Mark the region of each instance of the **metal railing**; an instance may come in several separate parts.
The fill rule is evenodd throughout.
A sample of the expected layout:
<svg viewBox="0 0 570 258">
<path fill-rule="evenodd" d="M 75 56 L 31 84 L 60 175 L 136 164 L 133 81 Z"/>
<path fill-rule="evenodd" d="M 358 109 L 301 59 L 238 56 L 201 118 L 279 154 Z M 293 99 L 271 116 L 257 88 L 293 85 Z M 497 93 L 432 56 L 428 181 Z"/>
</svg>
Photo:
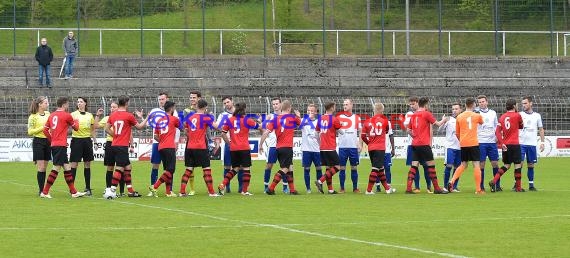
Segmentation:
<svg viewBox="0 0 570 258">
<path fill-rule="evenodd" d="M 512 30 L 498 31 L 484 30 L 480 31 L 464 30 L 396 30 L 392 29 L 380 30 L 350 30 L 282 29 L 154 29 L 146 28 L 142 29 L 116 28 L 84 28 L 80 30 L 98 32 L 98 49 L 97 53 L 82 51 L 82 55 L 124 55 L 113 50 L 113 43 L 104 44 L 104 36 L 113 32 L 143 33 L 159 33 L 154 44 L 159 47 L 153 49 L 141 42 L 141 52 L 154 53 L 159 56 L 165 55 L 164 34 L 172 32 L 179 33 L 185 32 L 198 34 L 205 33 L 217 34 L 217 54 L 221 56 L 226 54 L 228 47 L 228 43 L 224 41 L 224 34 L 233 33 L 248 33 L 255 35 L 273 33 L 277 35 L 274 42 L 264 45 L 263 53 L 267 53 L 270 47 L 276 56 L 287 55 L 319 55 L 326 56 L 361 55 L 342 45 L 342 41 L 349 39 L 353 33 L 366 34 L 372 33 L 377 34 L 380 45 L 376 46 L 377 51 L 367 52 L 368 55 L 381 56 L 398 56 L 397 49 L 403 44 L 410 39 L 398 37 L 410 33 L 421 34 L 438 35 L 438 42 L 437 53 L 429 53 L 430 55 L 451 56 L 455 55 L 453 46 L 455 35 L 461 34 L 490 35 L 500 40 L 496 56 L 508 56 L 509 46 L 509 36 L 522 35 L 528 36 L 537 35 L 553 38 L 554 45 L 551 55 L 558 57 L 561 51 L 561 44 L 563 56 L 567 56 L 567 48 L 569 43 L 567 39 L 570 35 L 570 31 L 516 31 Z M 18 31 L 35 32 L 35 39 L 39 45 L 42 34 L 72 30 L 75 28 L 0 28 L 0 32 L 13 31 L 15 36 Z M 324 38 L 307 42 L 285 42 L 283 35 L 287 33 L 301 33 L 318 34 L 323 33 Z M 309 52 L 303 51 L 296 53 L 294 48 L 288 50 L 288 46 L 301 46 L 305 45 L 311 48 Z M 14 44 L 13 54 L 16 55 L 16 49 Z M 315 51 L 316 47 L 320 47 L 320 51 Z M 417 55 L 426 54 L 419 52 Z M 263 41 L 265 37 L 258 39 Z M 412 55 L 414 51 L 412 47 L 411 51 Z M 203 56 L 208 55 L 204 51 Z M 178 55 L 176 53 L 167 55 Z M 513 39 L 514 43 L 518 39 Z M 490 56 L 492 51 L 488 51 Z M 442 36 L 448 39 L 444 40 Z M 386 51 L 386 47 L 390 48 Z"/>
</svg>

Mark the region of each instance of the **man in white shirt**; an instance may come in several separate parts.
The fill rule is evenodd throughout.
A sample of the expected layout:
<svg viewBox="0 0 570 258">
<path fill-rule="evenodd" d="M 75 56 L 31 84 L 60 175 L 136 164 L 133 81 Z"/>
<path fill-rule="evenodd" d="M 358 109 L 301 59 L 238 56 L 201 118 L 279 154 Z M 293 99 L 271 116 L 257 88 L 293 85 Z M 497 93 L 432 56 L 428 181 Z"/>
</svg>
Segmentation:
<svg viewBox="0 0 570 258">
<path fill-rule="evenodd" d="M 338 136 L 338 141 L 340 165 L 339 179 L 340 185 L 340 193 L 345 193 L 344 183 L 346 179 L 346 173 L 345 175 L 347 161 L 350 160 L 351 170 L 351 178 L 353 185 L 353 193 L 360 193 L 358 186 L 358 176 L 357 167 L 359 163 L 359 154 L 362 149 L 362 142 L 360 138 L 361 130 L 361 121 L 359 116 L 353 113 L 353 103 L 351 99 L 345 99 L 343 102 L 343 108 L 344 112 L 341 112 L 338 116 L 342 126 L 341 129 L 344 132 Z"/>
<path fill-rule="evenodd" d="M 444 123 L 439 127 L 439 131 L 445 130 L 445 144 L 446 150 L 445 155 L 444 186 L 447 186 L 452 175 L 451 171 L 456 172 L 455 171 L 461 164 L 461 150 L 459 141 L 456 135 L 456 118 L 462 111 L 461 104 L 457 103 L 452 103 L 452 115 L 446 118 Z M 453 192 L 459 192 L 458 187 L 457 189 L 458 180 L 456 180 L 453 187 Z"/>
<path fill-rule="evenodd" d="M 307 108 L 307 115 L 303 119 L 301 124 L 302 140 L 301 149 L 302 147 L 302 164 L 304 171 L 304 177 L 306 188 L 307 193 L 311 193 L 311 187 L 310 170 L 311 164 L 314 164 L 316 171 L 316 178 L 318 179 L 322 177 L 322 171 L 320 153 L 320 136 L 318 132 L 316 132 L 316 128 L 318 121 L 317 116 L 318 110 L 315 104 L 309 104 Z"/>
<path fill-rule="evenodd" d="M 537 130 L 540 137 L 540 142 L 539 147 L 540 152 L 544 151 L 544 143 L 545 139 L 543 126 L 541 116 L 539 113 L 533 111 L 532 107 L 533 105 L 533 99 L 531 96 L 527 96 L 522 99 L 522 105 L 523 111 L 519 112 L 523 120 L 524 128 L 520 130 L 519 139 L 521 146 L 521 155 L 523 161 L 526 155 L 527 165 L 527 174 L 529 182 L 529 191 L 535 191 L 537 190 L 534 185 L 534 168 L 537 161 Z"/>
<path fill-rule="evenodd" d="M 483 124 L 478 127 L 478 136 L 480 152 L 481 180 L 481 190 L 484 191 L 484 176 L 485 164 L 487 156 L 491 162 L 494 177 L 498 172 L 499 168 L 498 164 L 499 156 L 497 145 L 497 141 L 495 133 L 498 123 L 497 113 L 493 110 L 488 108 L 488 101 L 486 95 L 479 95 L 477 98 L 478 104 L 478 108 L 476 111 L 483 117 Z M 496 186 L 496 191 L 502 191 L 500 185 L 500 181 L 497 181 Z"/>
</svg>

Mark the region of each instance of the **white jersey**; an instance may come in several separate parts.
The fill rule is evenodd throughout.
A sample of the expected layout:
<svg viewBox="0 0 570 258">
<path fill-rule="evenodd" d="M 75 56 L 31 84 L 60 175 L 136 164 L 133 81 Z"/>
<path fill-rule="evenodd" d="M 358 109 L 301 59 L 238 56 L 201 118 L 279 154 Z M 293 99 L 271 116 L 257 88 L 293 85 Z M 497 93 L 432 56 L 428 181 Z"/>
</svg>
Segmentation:
<svg viewBox="0 0 570 258">
<path fill-rule="evenodd" d="M 360 118 L 357 114 L 352 114 L 348 117 L 346 114 L 342 114 L 338 117 L 342 126 L 343 134 L 339 134 L 338 139 L 338 148 L 358 148 L 359 139 L 360 139 L 359 131 L 361 128 L 361 123 Z"/>
<path fill-rule="evenodd" d="M 268 136 L 265 141 L 265 143 L 269 148 L 276 147 L 277 139 L 275 132 L 276 131 L 272 131 Z M 266 120 L 271 120 L 276 116 L 278 116 L 275 114 L 271 114 L 267 116 Z"/>
<path fill-rule="evenodd" d="M 314 121 L 306 120 L 311 123 L 312 123 L 312 126 L 308 124 L 304 125 L 301 129 L 302 135 L 302 151 L 316 152 L 320 152 L 320 143 L 319 139 L 320 135 L 315 131 L 317 124 L 318 120 L 312 120 Z"/>
<path fill-rule="evenodd" d="M 537 145 L 538 137 L 537 138 L 538 129 L 543 127 L 541 116 L 540 114 L 535 112 L 529 113 L 522 111 L 520 114 L 523 120 L 524 128 L 519 130 L 519 141 L 521 145 L 528 145 L 535 146 Z"/>
<path fill-rule="evenodd" d="M 407 128 L 410 123 L 411 117 L 414 113 L 413 111 L 408 111 L 405 116 L 404 125 L 405 128 Z M 412 139 L 411 135 L 408 132 L 408 145 L 411 145 Z"/>
<path fill-rule="evenodd" d="M 223 125 L 223 124 L 220 125 L 223 119 L 224 124 L 228 122 L 229 122 L 229 118 L 230 118 L 234 115 L 226 110 L 219 114 L 216 120 L 216 124 L 218 125 L 218 128 L 215 129 L 221 129 Z"/>
<path fill-rule="evenodd" d="M 498 123 L 497 115 L 495 111 L 490 109 L 485 110 L 487 111 L 479 110 L 483 120 L 483 124 L 478 126 L 478 139 L 479 143 L 496 143 L 497 141 L 495 134 L 495 131 L 497 127 Z"/>
<path fill-rule="evenodd" d="M 456 118 L 454 117 L 449 117 L 449 120 L 439 129 L 441 130 L 445 129 L 445 145 L 446 149 L 449 149 L 460 150 L 460 144 L 458 139 L 456 135 Z"/>
<path fill-rule="evenodd" d="M 390 153 L 392 148 L 392 146 L 390 142 L 390 136 L 394 134 L 393 133 L 392 126 L 390 121 L 388 121 L 389 131 L 388 129 L 388 134 L 386 134 L 386 148 L 385 152 L 388 153 Z"/>
<path fill-rule="evenodd" d="M 149 115 L 154 113 L 157 112 L 159 112 L 156 114 L 160 114 L 160 117 L 151 121 L 157 122 L 159 118 L 164 117 L 166 113 L 164 111 L 162 108 L 154 108 L 150 111 Z M 179 141 L 180 135 L 180 131 L 178 128 L 175 135 L 175 142 L 178 143 Z M 173 111 L 173 116 L 178 117 L 178 115 L 177 111 Z M 153 144 L 158 143 L 153 136 Z M 182 120 L 181 122 L 183 122 Z"/>
</svg>

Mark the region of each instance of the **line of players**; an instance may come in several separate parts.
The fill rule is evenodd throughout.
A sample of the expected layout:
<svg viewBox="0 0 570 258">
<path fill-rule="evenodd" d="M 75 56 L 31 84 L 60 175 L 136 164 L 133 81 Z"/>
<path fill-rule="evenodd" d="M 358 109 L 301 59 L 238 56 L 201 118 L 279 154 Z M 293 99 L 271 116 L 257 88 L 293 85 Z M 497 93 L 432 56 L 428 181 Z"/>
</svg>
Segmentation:
<svg viewBox="0 0 570 258">
<path fill-rule="evenodd" d="M 457 145 L 474 144 L 472 135 L 463 136 L 459 133 L 460 121 L 454 123 L 455 118 L 461 111 L 461 104 L 452 104 L 452 116 L 436 121 L 428 110 L 428 98 L 410 98 L 409 103 L 411 110 L 406 116 L 405 125 L 411 138 L 408 154 L 410 168 L 406 193 L 415 193 L 419 191 L 418 165 L 422 163 L 427 171 L 428 192 L 432 192 L 429 183 L 433 183 L 435 194 L 457 191 L 458 177 L 466 166 L 458 161 L 474 161 L 475 171 L 483 177 L 484 160 L 488 154 L 495 169 L 498 158 L 496 143 L 484 142 L 491 132 L 501 146 L 503 137 L 506 143 L 503 147 L 505 166 L 498 168 L 490 185 L 492 191 L 500 191 L 499 178 L 510 167 L 510 163 L 515 163 L 515 190 L 520 191 L 521 155 L 512 155 L 513 152 L 528 156 L 529 190 L 535 190 L 533 183 L 534 165 L 536 161 L 536 132 L 540 132 L 542 152 L 544 137 L 540 115 L 532 110 L 532 98 L 526 97 L 522 100 L 524 112 L 517 113 L 525 118 L 521 138 L 523 145 L 521 151 L 514 151 L 518 142 L 518 126 L 515 134 L 509 132 L 510 124 L 519 120 L 507 119 L 507 127 L 497 122 L 496 113 L 488 109 L 486 96 L 478 96 L 481 125 L 472 127 L 470 119 L 469 128 L 476 129 L 478 153 L 461 154 Z M 85 98 L 78 98 L 78 110 L 68 116 L 69 101 L 65 98 L 58 99 L 56 112 L 49 114 L 47 98 L 41 97 L 31 103 L 28 133 L 34 136 L 33 144 L 34 158 L 38 168 L 38 184 L 41 197 L 50 198 L 49 190 L 62 166 L 73 197 L 91 195 L 90 182 L 90 163 L 93 159 L 93 142 L 97 146 L 94 130 L 99 127 L 104 127 L 108 135 L 105 145 L 105 164 L 107 168 L 107 195 L 114 196 L 119 183 L 126 184 L 129 197 L 138 197 L 142 196 L 132 188 L 131 169 L 128 152 L 132 141 L 131 126 L 140 129 L 146 127 L 147 119 L 137 122 L 133 115 L 127 111 L 129 98 L 121 95 L 117 103 L 111 103 L 111 115 L 99 120 L 103 110 L 98 110 L 95 117 L 85 110 L 87 103 Z M 328 182 L 328 193 L 337 193 L 332 188 L 332 176 L 340 170 L 341 189 L 344 193 L 344 180 L 343 175 L 347 160 L 351 161 L 351 174 L 354 192 L 358 192 L 358 155 L 364 142 L 368 144 L 372 166 L 366 193 L 373 194 L 371 186 L 382 184 L 388 193 L 392 193 L 390 169 L 394 148 L 391 126 L 383 114 L 383 104 L 377 103 L 374 108 L 374 116 L 361 124 L 358 115 L 352 114 L 352 100 L 345 99 L 342 114 L 333 115 L 336 109 L 335 103 L 327 103 L 325 114 L 317 121 L 317 109 L 315 105 L 308 105 L 307 112 L 310 123 L 305 123 L 302 129 L 303 164 L 306 190 L 310 193 L 310 163 L 315 164 L 318 180 L 314 183 L 322 194 L 322 183 Z M 191 92 L 191 107 L 184 110 L 185 116 L 193 112 L 185 124 L 188 139 L 185 154 L 186 169 L 182 179 L 180 196 L 194 195 L 193 173 L 194 167 L 202 167 L 205 181 L 210 196 L 218 196 L 229 190 L 229 182 L 236 174 L 240 180 L 238 192 L 248 196 L 251 161 L 249 153 L 248 126 L 236 126 L 248 124 L 252 127 L 261 122 L 245 117 L 246 103 L 233 104 L 231 97 L 223 97 L 225 110 L 213 124 L 215 128 L 222 128 L 222 137 L 229 147 L 224 156 L 224 180 L 218 187 L 218 193 L 214 192 L 207 143 L 207 126 L 197 124 L 206 114 L 207 103 L 201 97 L 199 92 Z M 290 122 L 300 126 L 302 122 L 299 112 L 294 116 L 285 116 L 292 112 L 291 103 L 274 97 L 272 104 L 277 123 L 269 123 L 263 131 L 260 152 L 267 142 L 276 146 L 269 146 L 269 157 L 264 176 L 267 194 L 274 194 L 276 186 L 280 181 L 284 181 L 284 192 L 298 194 L 294 187 L 292 165 L 293 128 L 284 127 Z M 176 159 L 175 151 L 179 137 L 178 130 L 181 122 L 176 116 L 174 103 L 168 101 L 167 93 L 161 93 L 158 98 L 160 107 L 169 115 L 154 123 L 166 125 L 155 130 L 155 144 L 153 144 L 150 196 L 157 196 L 156 190 L 163 182 L 167 186 L 166 195 L 170 197 L 177 196 L 171 191 Z M 447 189 L 439 187 L 431 150 L 431 124 L 435 124 L 446 130 L 447 147 L 446 154 L 445 182 L 449 182 Z M 73 187 L 77 165 L 82 159 L 85 163 L 84 171 L 86 190 L 80 193 Z M 71 166 L 67 160 L 67 130 L 70 125 L 74 129 L 71 144 Z M 274 175 L 273 182 L 269 184 L 271 168 L 278 159 L 280 163 L 280 170 Z M 48 162 L 53 155 L 54 165 L 45 185 L 45 172 Z M 165 171 L 159 179 L 155 178 L 161 160 Z M 224 117 L 230 117 L 230 124 L 219 125 Z M 355 126 L 342 125 L 340 121 L 352 121 Z M 490 129 L 493 123 L 506 132 Z M 453 165 L 458 172 L 450 180 Z M 482 183 L 477 186 L 477 193 L 483 193 Z M 327 167 L 326 173 L 322 176 L 321 164 Z M 336 151 L 337 134 L 339 139 L 339 155 Z M 466 106 L 468 111 L 472 108 L 468 99 Z M 137 116 L 142 119 L 142 111 L 136 111 Z M 327 122 L 332 122 L 330 126 L 321 129 Z M 412 190 L 411 185 L 414 180 L 417 186 Z M 455 136 L 455 123 L 459 127 Z M 190 191 L 185 190 L 190 181 Z M 281 123 L 282 116 L 287 118 Z"/>
</svg>

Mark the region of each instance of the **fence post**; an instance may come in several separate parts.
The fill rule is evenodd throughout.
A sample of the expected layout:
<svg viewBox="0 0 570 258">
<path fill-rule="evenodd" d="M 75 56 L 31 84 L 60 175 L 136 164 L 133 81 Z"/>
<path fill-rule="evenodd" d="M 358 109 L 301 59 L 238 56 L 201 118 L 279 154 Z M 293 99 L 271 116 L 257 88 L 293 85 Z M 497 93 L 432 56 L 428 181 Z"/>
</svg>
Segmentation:
<svg viewBox="0 0 570 258">
<path fill-rule="evenodd" d="M 448 35 L 448 56 L 451 56 L 451 33 L 449 30 Z"/>
<path fill-rule="evenodd" d="M 267 52 L 266 53 L 267 49 L 266 42 L 267 44 L 267 26 L 266 22 L 267 14 L 266 16 L 267 8 L 267 0 L 264 0 L 263 3 L 263 57 L 266 58 Z"/>
<path fill-rule="evenodd" d="M 37 44 L 39 47 L 40 43 L 40 29 L 38 29 L 37 32 Z"/>
<path fill-rule="evenodd" d="M 16 0 L 13 0 L 13 55 L 15 58 L 16 54 Z"/>
<path fill-rule="evenodd" d="M 381 0 L 381 57 L 384 58 L 384 34 L 385 30 L 384 18 L 384 0 Z"/>
<path fill-rule="evenodd" d="M 163 31 L 161 28 L 160 33 L 160 54 L 162 57 L 163 53 Z"/>
<path fill-rule="evenodd" d="M 144 55 L 144 49 L 143 26 L 143 0 L 140 0 L 140 56 L 143 57 Z"/>
<path fill-rule="evenodd" d="M 554 50 L 553 52 L 554 43 L 553 45 L 554 35 L 554 22 L 553 11 L 554 13 L 553 6 L 553 0 L 550 0 L 550 46 L 551 50 L 550 52 L 551 56 L 549 57 L 553 58 Z"/>
<path fill-rule="evenodd" d="M 279 30 L 278 35 L 278 55 L 281 56 L 282 52 L 282 40 L 281 36 L 282 34 L 281 30 Z"/>
<path fill-rule="evenodd" d="M 396 44 L 395 46 L 396 40 L 395 31 L 393 31 L 392 34 L 392 53 L 394 57 L 396 54 Z"/>
<path fill-rule="evenodd" d="M 439 56 L 441 59 L 442 55 L 442 0 L 439 0 L 438 5 L 438 45 L 438 50 Z"/>
<path fill-rule="evenodd" d="M 323 57 L 326 57 L 326 22 L 326 17 L 325 10 L 326 12 L 325 4 L 325 0 L 322 0 L 322 32 L 323 50 Z"/>
<path fill-rule="evenodd" d="M 410 8 L 409 4 L 409 0 L 406 0 L 405 3 L 405 9 L 406 27 L 406 55 L 409 56 L 410 54 L 410 12 L 409 8 Z"/>
<path fill-rule="evenodd" d="M 220 48 L 219 46 L 220 55 L 223 55 L 223 30 L 220 29 L 219 37 L 220 39 Z"/>
<path fill-rule="evenodd" d="M 497 58 L 498 56 L 499 51 L 498 46 L 498 36 L 499 38 L 498 31 L 498 20 L 499 22 L 498 15 L 499 17 L 498 10 L 498 1 L 500 0 L 494 0 L 494 22 L 495 38 L 494 36 L 495 50 L 495 54 Z"/>
<path fill-rule="evenodd" d="M 103 52 L 103 47 L 102 49 L 103 44 L 102 41 L 103 43 L 102 38 L 102 31 L 103 30 L 99 29 L 99 55 L 102 56 Z"/>
<path fill-rule="evenodd" d="M 202 56 L 204 59 L 206 55 L 205 42 L 205 6 L 205 0 L 202 0 L 202 36 Z"/>
<path fill-rule="evenodd" d="M 506 56 L 506 32 L 502 32 L 502 55 L 505 56 Z"/>
<path fill-rule="evenodd" d="M 336 30 L 336 54 L 338 57 L 339 53 L 339 32 L 340 31 Z"/>
</svg>

